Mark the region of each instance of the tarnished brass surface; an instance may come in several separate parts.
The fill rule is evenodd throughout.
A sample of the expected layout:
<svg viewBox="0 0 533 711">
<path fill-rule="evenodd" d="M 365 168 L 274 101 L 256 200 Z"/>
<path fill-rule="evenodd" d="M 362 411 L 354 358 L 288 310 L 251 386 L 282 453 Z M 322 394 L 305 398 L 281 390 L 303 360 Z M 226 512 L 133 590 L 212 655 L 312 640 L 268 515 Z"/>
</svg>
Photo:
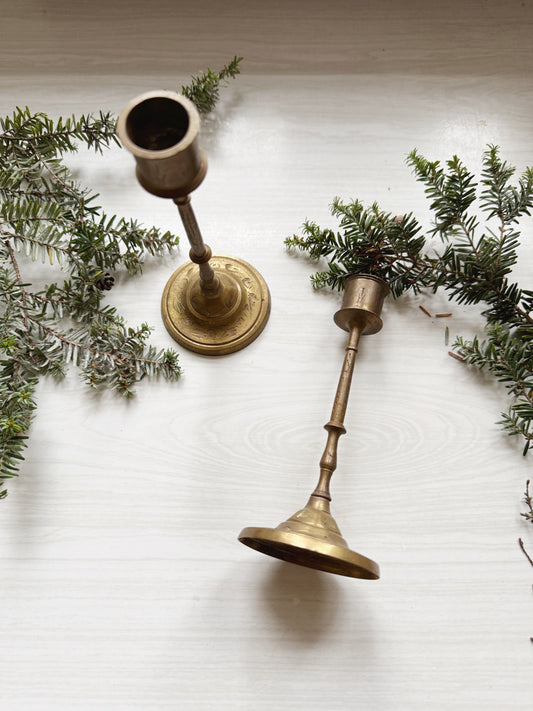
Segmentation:
<svg viewBox="0 0 533 711">
<path fill-rule="evenodd" d="M 136 175 L 141 185 L 149 192 L 160 197 L 175 198 L 186 196 L 200 185 L 206 173 L 207 161 L 204 152 L 199 148 L 198 139 L 200 120 L 198 112 L 194 104 L 185 97 L 170 91 L 154 91 L 142 94 L 129 102 L 120 114 L 117 123 L 117 133 L 124 147 L 133 154 L 137 164 Z"/>
<path fill-rule="evenodd" d="M 330 419 L 325 428 L 328 433 L 327 443 L 320 462 L 320 474 L 318 483 L 305 507 L 275 528 L 261 528 L 247 527 L 239 534 L 239 540 L 246 545 L 268 555 L 301 565 L 345 576 L 370 579 L 379 579 L 379 565 L 372 560 L 350 550 L 330 512 L 330 479 L 337 465 L 337 448 L 339 437 L 346 432 L 344 422 L 360 335 L 376 333 L 382 326 L 380 315 L 384 299 L 388 291 L 388 285 L 380 278 L 364 275 L 356 275 L 348 279 L 341 308 L 334 316 L 336 324 L 349 331 L 349 339 Z"/>
<path fill-rule="evenodd" d="M 125 148 L 132 153 L 136 161 L 136 175 L 141 185 L 154 195 L 172 199 L 177 206 L 190 244 L 190 262 L 177 269 L 168 281 L 162 299 L 162 315 L 166 328 L 174 339 L 190 350 L 208 355 L 223 355 L 239 350 L 254 340 L 264 329 L 270 313 L 270 293 L 262 277 L 251 265 L 238 258 L 218 257 L 212 259 L 210 247 L 204 242 L 192 208 L 189 193 L 199 186 L 206 174 L 207 160 L 197 141 L 200 125 L 199 114 L 194 104 L 181 95 L 166 90 L 146 93 L 132 100 L 122 111 L 117 122 L 117 133 Z"/>
<path fill-rule="evenodd" d="M 339 327 L 347 331 L 351 330 L 354 325 L 359 324 L 361 328 L 361 334 L 367 335 L 377 333 L 382 327 L 382 321 L 380 316 L 384 300 L 388 292 L 388 287 L 383 280 L 372 275 L 356 275 L 347 279 L 345 287 L 341 309 L 334 314 L 334 321 Z"/>
<path fill-rule="evenodd" d="M 241 349 L 253 341 L 264 329 L 270 313 L 270 297 L 267 285 L 257 270 L 245 261 L 237 258 L 222 256 L 213 256 L 209 261 L 221 285 L 220 291 L 213 296 L 206 295 L 200 287 L 200 279 L 197 266 L 190 262 L 179 267 L 170 278 L 163 293 L 162 302 L 162 317 L 167 330 L 176 341 L 190 350 L 206 355 L 225 355 Z"/>
<path fill-rule="evenodd" d="M 242 530 L 238 539 L 246 545 L 265 554 L 293 563 L 335 574 L 358 578 L 373 579 L 379 578 L 379 568 L 378 564 L 362 555 L 350 550 L 330 512 L 329 501 L 312 495 L 306 506 L 274 529 L 248 527 Z"/>
</svg>

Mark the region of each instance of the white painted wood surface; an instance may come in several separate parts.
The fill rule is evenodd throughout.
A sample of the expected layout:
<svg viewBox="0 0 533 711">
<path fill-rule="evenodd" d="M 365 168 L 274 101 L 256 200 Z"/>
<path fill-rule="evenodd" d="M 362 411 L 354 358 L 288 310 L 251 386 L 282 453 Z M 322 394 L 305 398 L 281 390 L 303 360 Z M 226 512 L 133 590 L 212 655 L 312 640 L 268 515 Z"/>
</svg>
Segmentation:
<svg viewBox="0 0 533 711">
<path fill-rule="evenodd" d="M 403 162 L 410 148 L 443 161 L 456 152 L 475 168 L 487 143 L 500 144 L 503 155 L 520 169 L 533 164 L 531 3 L 401 3 L 273 4 L 195 4 L 196 10 L 173 3 L 103 5 L 53 3 L 19 2 L 5 7 L 0 108 L 3 115 L 19 104 L 57 116 L 106 108 L 117 113 L 130 98 L 147 89 L 180 87 L 194 70 L 244 53 L 243 75 L 226 90 L 219 109 L 203 126 L 202 143 L 209 157 L 208 177 L 192 198 L 199 223 L 213 251 L 244 257 L 261 271 L 272 291 L 272 315 L 263 335 L 243 352 L 213 360 L 180 350 L 184 376 L 178 384 L 143 381 L 133 402 L 87 392 L 73 370 L 63 383 L 42 380 L 38 393 L 39 408 L 19 480 L 12 481 L 0 517 L 0 706 L 3 710 L 316 709 L 349 710 L 528 709 L 532 706 L 533 606 L 530 566 L 517 545 L 519 535 L 533 548 L 533 538 L 520 514 L 522 493 L 532 465 L 494 423 L 507 404 L 504 390 L 448 357 L 443 335 L 479 333 L 479 310 L 450 305 L 444 295 L 409 297 L 386 304 L 383 331 L 362 343 L 333 488 L 333 512 L 351 547 L 381 563 L 382 578 L 375 582 L 339 578 L 277 561 L 240 546 L 236 538 L 243 525 L 276 525 L 304 504 L 315 481 L 346 339 L 331 320 L 340 296 L 313 292 L 308 277 L 314 268 L 302 257 L 287 255 L 282 242 L 308 217 L 333 226 L 327 207 L 335 195 L 379 201 L 386 210 L 429 216 L 421 189 Z M 173 205 L 144 193 L 135 181 L 132 158 L 118 148 L 98 157 L 82 152 L 68 160 L 81 181 L 98 191 L 105 210 L 183 233 Z M 185 240 L 178 256 L 150 263 L 141 279 L 120 278 L 108 297 L 133 325 L 146 320 L 155 327 L 153 343 L 172 346 L 158 315 L 162 287 L 189 252 Z M 524 222 L 518 277 L 531 288 L 532 221 Z M 453 311 L 449 320 L 425 317 L 418 305 L 434 313 Z M 190 35 L 198 19 L 198 41 Z"/>
</svg>

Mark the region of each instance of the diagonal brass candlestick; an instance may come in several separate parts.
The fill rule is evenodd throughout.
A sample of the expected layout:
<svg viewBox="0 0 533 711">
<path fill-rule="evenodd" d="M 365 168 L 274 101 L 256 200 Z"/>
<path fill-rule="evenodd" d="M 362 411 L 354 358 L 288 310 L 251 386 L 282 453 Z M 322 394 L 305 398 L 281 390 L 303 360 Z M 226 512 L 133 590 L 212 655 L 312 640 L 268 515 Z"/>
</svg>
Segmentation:
<svg viewBox="0 0 533 711">
<path fill-rule="evenodd" d="M 223 355 L 242 349 L 254 340 L 264 329 L 270 314 L 270 295 L 267 285 L 257 270 L 242 259 L 225 256 L 212 256 L 210 247 L 204 243 L 190 201 L 190 193 L 201 184 L 207 172 L 207 160 L 197 141 L 200 124 L 199 114 L 194 104 L 181 95 L 167 91 L 157 91 L 144 94 L 132 100 L 122 111 L 117 121 L 117 133 L 122 143 L 134 156 L 137 164 L 136 173 L 140 184 L 149 192 L 160 197 L 171 198 L 177 206 L 191 246 L 189 254 L 191 261 L 178 268 L 171 276 L 163 292 L 161 308 L 163 321 L 171 336 L 183 346 L 193 351 L 207 355 Z"/>
<path fill-rule="evenodd" d="M 368 558 L 350 550 L 330 512 L 330 479 L 337 465 L 337 447 L 340 436 L 345 433 L 344 422 L 360 335 L 377 333 L 383 327 L 380 315 L 384 299 L 388 291 L 388 285 L 379 278 L 367 275 L 354 275 L 347 280 L 341 309 L 333 316 L 336 324 L 350 333 L 348 343 L 330 420 L 325 426 L 328 433 L 326 446 L 320 462 L 320 474 L 318 483 L 306 506 L 274 529 L 249 527 L 242 529 L 238 539 L 246 545 L 268 555 L 304 566 L 350 577 L 373 579 L 379 578 L 379 565 Z"/>
</svg>

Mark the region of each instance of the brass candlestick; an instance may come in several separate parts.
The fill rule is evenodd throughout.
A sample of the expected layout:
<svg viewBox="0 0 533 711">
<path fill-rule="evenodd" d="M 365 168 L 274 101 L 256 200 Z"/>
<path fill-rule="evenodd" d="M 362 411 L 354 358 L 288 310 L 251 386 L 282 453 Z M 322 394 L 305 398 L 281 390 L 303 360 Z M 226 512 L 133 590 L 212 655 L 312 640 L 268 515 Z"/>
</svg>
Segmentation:
<svg viewBox="0 0 533 711">
<path fill-rule="evenodd" d="M 199 115 L 194 104 L 181 95 L 167 91 L 158 91 L 144 94 L 132 100 L 122 111 L 117 121 L 117 133 L 124 147 L 134 155 L 137 164 L 136 175 L 141 185 L 149 192 L 160 197 L 171 198 L 178 207 L 191 247 L 189 254 L 191 261 L 180 267 L 173 273 L 164 289 L 161 308 L 163 321 L 171 336 L 179 343 L 190 350 L 207 355 L 223 355 L 239 350 L 254 340 L 264 329 L 270 313 L 270 296 L 267 285 L 257 270 L 242 259 L 225 256 L 212 256 L 211 249 L 203 241 L 190 201 L 190 193 L 200 185 L 206 175 L 207 160 L 197 141 L 200 125 Z"/>
<path fill-rule="evenodd" d="M 320 475 L 318 483 L 306 506 L 276 528 L 243 528 L 238 539 L 246 545 L 268 555 L 304 566 L 350 577 L 373 579 L 379 578 L 379 567 L 377 563 L 349 549 L 330 511 L 330 480 L 337 463 L 337 448 L 339 437 L 347 431 L 343 425 L 360 335 L 377 333 L 383 327 L 380 315 L 384 299 L 388 291 L 388 285 L 378 277 L 365 275 L 354 275 L 347 280 L 341 309 L 335 314 L 334 319 L 338 326 L 349 332 L 348 344 L 330 420 L 325 426 L 328 433 L 327 443 L 320 462 Z"/>
</svg>

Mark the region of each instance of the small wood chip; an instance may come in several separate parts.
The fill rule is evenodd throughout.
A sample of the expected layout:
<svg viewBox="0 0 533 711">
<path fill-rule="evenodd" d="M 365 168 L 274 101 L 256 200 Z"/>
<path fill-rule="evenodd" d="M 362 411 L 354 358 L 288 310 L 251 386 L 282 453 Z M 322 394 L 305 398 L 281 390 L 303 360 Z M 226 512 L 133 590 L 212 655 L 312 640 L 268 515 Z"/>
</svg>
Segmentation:
<svg viewBox="0 0 533 711">
<path fill-rule="evenodd" d="M 440 314 L 436 314 L 436 318 L 440 318 L 451 317 L 452 315 L 452 313 L 438 313 Z"/>
<path fill-rule="evenodd" d="M 461 362 L 465 362 L 465 358 L 462 357 L 450 351 L 448 351 L 448 355 L 452 357 Z"/>
<path fill-rule="evenodd" d="M 426 310 L 423 306 L 419 305 L 420 310 L 426 314 L 429 318 L 432 318 L 431 314 Z"/>
<path fill-rule="evenodd" d="M 445 345 L 448 345 L 449 341 L 449 329 L 450 328 L 446 327 L 445 332 Z"/>
</svg>

